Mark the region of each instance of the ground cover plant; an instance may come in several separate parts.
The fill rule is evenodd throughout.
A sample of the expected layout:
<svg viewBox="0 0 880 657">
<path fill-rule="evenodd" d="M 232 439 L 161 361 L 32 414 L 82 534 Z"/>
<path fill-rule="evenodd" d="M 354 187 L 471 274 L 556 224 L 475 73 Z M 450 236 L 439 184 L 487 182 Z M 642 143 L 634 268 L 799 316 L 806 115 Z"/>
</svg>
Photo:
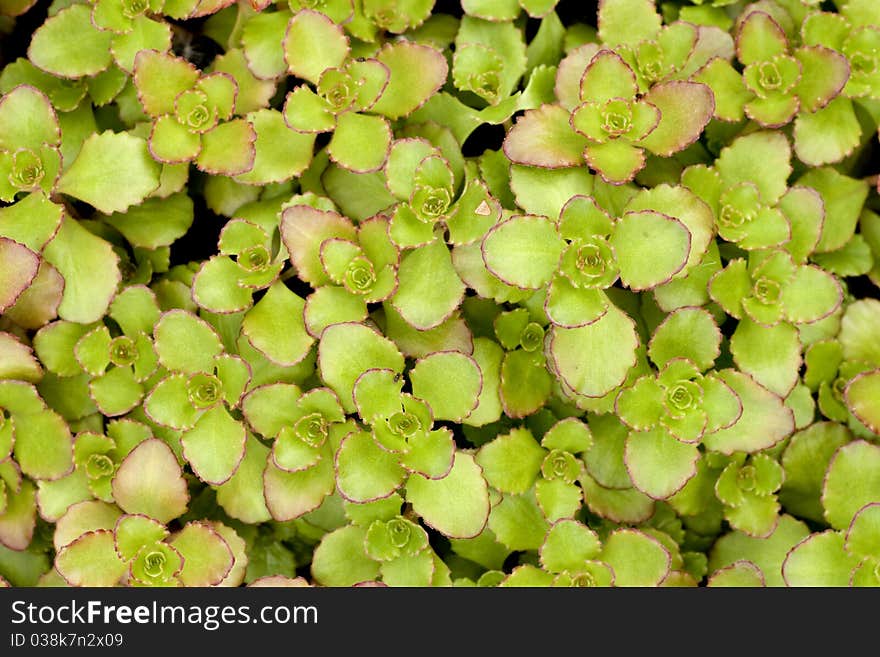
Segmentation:
<svg viewBox="0 0 880 657">
<path fill-rule="evenodd" d="M 880 586 L 880 150 L 880 4 L 874 0 L 604 0 L 594 3 L 571 0 L 0 0 L 0 583 L 16 586 L 351 586 L 741 586 Z"/>
</svg>

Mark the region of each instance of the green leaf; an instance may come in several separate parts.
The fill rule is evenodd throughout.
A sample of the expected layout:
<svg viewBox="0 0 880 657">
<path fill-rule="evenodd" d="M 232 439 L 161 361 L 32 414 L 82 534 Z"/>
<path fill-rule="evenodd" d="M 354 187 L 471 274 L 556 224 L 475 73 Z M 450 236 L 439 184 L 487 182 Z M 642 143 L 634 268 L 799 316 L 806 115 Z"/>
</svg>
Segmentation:
<svg viewBox="0 0 880 657">
<path fill-rule="evenodd" d="M 252 345 L 272 361 L 281 365 L 292 366 L 300 362 L 308 355 L 314 340 L 306 331 L 303 316 L 305 302 L 282 283 L 277 281 L 267 291 L 260 301 L 245 314 L 242 324 L 242 334 L 246 336 Z"/>
<path fill-rule="evenodd" d="M 565 246 L 564 240 L 559 236 L 553 223 L 545 218 L 531 215 L 519 215 L 495 225 L 487 234 L 482 243 L 483 259 L 489 271 L 509 285 L 527 289 L 539 289 L 548 283 L 557 269 L 560 257 Z"/>
<path fill-rule="evenodd" d="M 728 266 L 711 277 L 709 283 L 709 293 L 713 300 L 717 303 L 729 314 L 735 318 L 741 318 L 743 314 L 742 299 L 750 297 L 752 285 L 745 260 L 739 258 L 729 261 Z"/>
<path fill-rule="evenodd" d="M 179 192 L 164 198 L 149 198 L 141 204 L 130 208 L 125 213 L 114 213 L 101 219 L 114 227 L 134 246 L 149 249 L 155 249 L 172 244 L 188 231 L 194 220 L 193 202 L 186 193 Z"/>
<path fill-rule="evenodd" d="M 0 291 L 0 312 L 4 312 L 13 305 L 32 283 L 37 275 L 40 263 L 40 256 L 23 245 L 4 237 L 0 237 Z"/>
<path fill-rule="evenodd" d="M 222 484 L 233 475 L 244 455 L 246 435 L 245 427 L 233 418 L 222 405 L 210 409 L 197 420 L 194 426 L 180 435 L 183 454 L 195 473 L 201 480 L 213 485 Z"/>
<path fill-rule="evenodd" d="M 721 333 L 711 313 L 701 308 L 680 308 L 667 316 L 659 326 L 655 329 L 648 346 L 648 355 L 659 368 L 675 358 L 685 358 L 695 363 L 701 371 L 709 369 L 720 354 Z"/>
<path fill-rule="evenodd" d="M 349 170 L 360 173 L 366 173 L 379 170 L 385 163 L 391 145 L 392 131 L 387 121 L 384 117 L 347 112 L 338 117 L 336 128 L 326 150 L 333 162 Z"/>
<path fill-rule="evenodd" d="M 596 533 L 584 525 L 574 520 L 562 520 L 552 525 L 545 538 L 540 550 L 540 560 L 543 567 L 553 572 L 561 572 L 566 570 L 577 571 L 583 567 L 584 563 L 597 557 L 601 550 L 601 544 Z"/>
<path fill-rule="evenodd" d="M 100 30 L 93 25 L 91 19 L 91 8 L 85 5 L 76 4 L 62 10 L 47 19 L 33 35 L 28 51 L 28 59 L 40 69 L 58 76 L 68 78 L 75 78 L 98 73 L 106 69 L 111 63 L 110 45 L 114 33 Z"/>
<path fill-rule="evenodd" d="M 599 37 L 603 42 L 613 46 L 618 45 L 634 45 L 642 41 L 652 41 L 661 30 L 661 18 L 651 0 L 605 0 L 600 3 L 598 16 L 599 26 Z"/>
<path fill-rule="evenodd" d="M 625 211 L 629 212 L 650 211 L 660 213 L 678 220 L 687 228 L 691 235 L 690 253 L 684 271 L 689 271 L 702 261 L 713 239 L 715 222 L 712 211 L 705 203 L 685 187 L 661 184 L 650 189 L 643 189 L 626 203 Z"/>
<path fill-rule="evenodd" d="M 831 49 L 819 46 L 808 46 L 797 49 L 794 53 L 801 65 L 802 72 L 796 90 L 797 95 L 801 104 L 801 112 L 814 113 L 825 107 L 841 92 L 850 76 L 851 70 L 849 63 L 844 55 Z"/>
<path fill-rule="evenodd" d="M 47 409 L 33 414 L 16 414 L 14 419 L 15 441 L 13 454 L 22 472 L 34 479 L 45 479 L 52 480 L 59 479 L 73 470 L 73 447 L 70 431 L 61 416 L 51 410 Z"/>
<path fill-rule="evenodd" d="M 412 505 L 415 512 L 430 526 L 450 538 L 470 538 L 478 535 L 486 525 L 490 510 L 488 489 L 479 467 L 471 456 L 462 452 L 457 452 L 453 466 L 449 474 L 441 480 L 430 480 L 418 474 L 411 475 L 406 487 L 406 499 Z"/>
<path fill-rule="evenodd" d="M 564 518 L 573 518 L 583 505 L 583 494 L 579 486 L 574 483 L 568 483 L 561 479 L 555 479 L 551 480 L 539 479 L 535 484 L 536 499 L 547 521 L 551 523 Z"/>
<path fill-rule="evenodd" d="M 231 478 L 217 488 L 217 502 L 229 516 L 247 523 L 258 523 L 270 520 L 271 516 L 266 506 L 263 487 L 263 472 L 270 451 L 252 436 L 249 436 L 245 446 L 245 454 L 235 473 Z"/>
<path fill-rule="evenodd" d="M 323 381 L 336 392 L 346 412 L 355 412 L 355 408 L 352 393 L 357 378 L 364 372 L 371 369 L 389 369 L 397 373 L 403 372 L 404 359 L 394 344 L 367 326 L 360 324 L 344 323 L 328 327 L 322 334 L 318 350 L 319 373 Z"/>
<path fill-rule="evenodd" d="M 447 79 L 448 65 L 445 58 L 439 51 L 427 46 L 406 41 L 390 42 L 376 54 L 376 59 L 390 70 L 388 84 L 381 96 L 370 111 L 393 120 L 409 115 L 424 104 L 428 99 L 436 93 Z"/>
<path fill-rule="evenodd" d="M 134 61 L 133 81 L 137 90 L 137 94 L 145 112 L 151 116 L 156 117 L 173 113 L 175 108 L 175 100 L 179 94 L 193 87 L 199 77 L 198 69 L 185 59 L 151 50 L 144 50 L 137 55 Z"/>
<path fill-rule="evenodd" d="M 11 151 L 22 148 L 34 150 L 45 144 L 50 145 L 60 145 L 61 136 L 56 113 L 46 95 L 36 88 L 24 84 L 15 87 L 3 96 L 0 104 L 0 149 Z"/>
<path fill-rule="evenodd" d="M 250 172 L 253 168 L 256 160 L 256 149 L 257 133 L 250 121 L 243 119 L 236 119 L 219 125 L 202 136 L 202 149 L 195 160 L 196 166 L 205 173 L 216 175 L 236 176 Z"/>
<path fill-rule="evenodd" d="M 880 409 L 878 409 L 877 400 L 880 393 L 880 370 L 873 370 L 859 375 L 847 384 L 844 394 L 847 406 L 853 414 L 875 434 L 880 435 Z"/>
<path fill-rule="evenodd" d="M 482 447 L 476 455 L 476 462 L 482 469 L 487 482 L 495 489 L 503 493 L 521 494 L 527 492 L 532 486 L 539 472 L 546 453 L 527 429 L 514 429 L 509 433 L 496 438 Z"/>
<path fill-rule="evenodd" d="M 316 94 L 305 84 L 295 88 L 287 95 L 283 110 L 283 116 L 286 123 L 292 129 L 305 133 L 318 132 L 328 132 L 334 129 L 336 122 L 336 117 L 329 102 Z"/>
<path fill-rule="evenodd" d="M 160 166 L 150 156 L 146 142 L 141 138 L 128 133 L 115 133 L 108 131 L 91 135 L 85 140 L 77 157 L 62 176 L 58 184 L 58 190 L 90 204 L 105 214 L 125 211 L 128 207 L 138 204 L 159 186 Z"/>
<path fill-rule="evenodd" d="M 593 323 L 606 313 L 610 302 L 605 292 L 599 289 L 575 287 L 567 277 L 556 275 L 552 280 L 548 290 L 544 308 L 548 318 L 554 325 L 567 328 L 574 328 Z"/>
<path fill-rule="evenodd" d="M 188 587 L 202 587 L 218 585 L 228 575 L 234 564 L 234 556 L 227 541 L 206 523 L 198 522 L 190 522 L 179 532 L 170 539 L 169 544 L 178 551 L 183 559 L 183 567 L 179 576 L 181 583 Z"/>
<path fill-rule="evenodd" d="M 784 405 L 779 397 L 756 382 L 751 377 L 733 370 L 724 370 L 718 373 L 719 378 L 742 399 L 743 413 L 733 426 L 704 436 L 703 443 L 708 449 L 730 455 L 736 451 L 756 452 L 773 446 L 791 434 L 794 429 L 794 420 L 791 410 Z"/>
<path fill-rule="evenodd" d="M 710 61 L 693 76 L 693 80 L 707 85 L 712 89 L 715 101 L 715 109 L 714 118 L 723 121 L 735 122 L 744 119 L 744 106 L 750 100 L 751 95 L 745 86 L 740 75 L 731 63 L 717 56 Z"/>
<path fill-rule="evenodd" d="M 744 588 L 761 587 L 765 586 L 764 576 L 760 569 L 750 561 L 746 560 L 740 560 L 716 571 L 708 580 L 707 586 L 712 587 L 739 587 Z"/>
<path fill-rule="evenodd" d="M 174 117 L 170 115 L 165 115 L 157 119 L 150 134 L 149 141 L 150 154 L 161 163 L 171 164 L 186 163 L 198 156 L 202 147 L 200 135 L 192 132 Z"/>
<path fill-rule="evenodd" d="M 293 131 L 286 125 L 282 114 L 276 110 L 262 109 L 248 114 L 247 118 L 256 133 L 256 140 L 254 144 L 255 154 L 252 168 L 247 172 L 236 176 L 237 181 L 252 184 L 265 184 L 285 181 L 302 174 L 312 161 L 315 136 Z"/>
<path fill-rule="evenodd" d="M 185 512 L 189 501 L 187 486 L 176 458 L 170 448 L 161 440 L 152 438 L 142 442 L 127 455 L 118 468 L 112 483 L 113 496 L 116 502 L 127 514 L 143 514 L 162 523 L 167 523 Z"/>
<path fill-rule="evenodd" d="M 360 431 L 349 434 L 343 441 L 336 454 L 335 461 L 337 484 L 339 491 L 347 500 L 360 503 L 387 497 L 403 484 L 406 472 L 398 463 L 396 455 L 382 449 L 369 433 Z"/>
<path fill-rule="evenodd" d="M 668 281 L 684 267 L 689 257 L 691 245 L 691 234 L 679 220 L 656 212 L 643 211 L 641 212 L 628 212 L 616 224 L 610 242 L 616 253 L 622 282 L 635 291 L 649 289 Z"/>
<path fill-rule="evenodd" d="M 120 278 L 118 263 L 119 259 L 109 243 L 91 233 L 74 220 L 65 216 L 56 235 L 45 248 L 43 255 L 61 274 L 65 283 L 63 295 L 58 311 L 61 318 L 81 323 L 89 323 L 99 320 L 106 311 L 115 292 Z"/>
<path fill-rule="evenodd" d="M 268 12 L 263 12 L 251 15 L 244 23 L 241 34 L 242 50 L 252 72 L 261 79 L 270 79 L 279 78 L 287 72 L 287 65 L 284 58 L 284 51 L 277 48 L 277 44 L 283 42 L 291 14 L 287 11 L 277 11 L 272 13 Z"/>
<path fill-rule="evenodd" d="M 512 550 L 538 550 L 541 546 L 548 531 L 549 527 L 537 503 L 535 496 L 531 491 L 523 495 L 504 495 L 499 503 L 494 504 L 489 517 L 489 527 L 503 545 Z"/>
<path fill-rule="evenodd" d="M 112 417 L 125 414 L 139 404 L 144 394 L 144 390 L 142 386 L 135 378 L 130 367 L 114 367 L 104 374 L 92 380 L 89 386 L 90 393 L 97 407 L 104 415 Z"/>
<path fill-rule="evenodd" d="M 653 499 L 665 499 L 675 494 L 696 474 L 696 463 L 700 456 L 697 446 L 679 441 L 675 438 L 663 427 L 657 427 L 651 430 L 643 432 L 631 432 L 626 442 L 625 455 L 627 469 L 635 487 Z"/>
<path fill-rule="evenodd" d="M 755 564 L 764 575 L 767 586 L 784 586 L 782 575 L 782 564 L 788 553 L 795 545 L 810 534 L 805 524 L 788 515 L 783 515 L 770 535 L 763 538 L 752 537 L 739 531 L 730 532 L 719 539 L 714 545 L 710 554 L 709 571 L 712 572 L 741 560 L 748 560 Z"/>
<path fill-rule="evenodd" d="M 572 329 L 553 327 L 550 332 L 550 355 L 553 360 L 555 370 L 563 382 L 579 394 L 589 397 L 601 397 L 622 384 L 631 368 L 635 365 L 638 342 L 633 322 L 625 313 L 614 306 L 610 306 L 607 313 L 595 322 L 586 326 Z"/>
<path fill-rule="evenodd" d="M 665 392 L 653 376 L 639 377 L 632 386 L 622 389 L 615 400 L 615 412 L 626 425 L 637 431 L 646 431 L 655 427 L 665 412 L 664 402 Z"/>
<path fill-rule="evenodd" d="M 501 369 L 504 352 L 495 342 L 485 337 L 473 338 L 473 350 L 472 357 L 479 367 L 482 377 L 482 387 L 478 399 L 477 407 L 462 422 L 467 425 L 477 427 L 484 426 L 500 419 L 503 410 L 499 394 Z"/>
<path fill-rule="evenodd" d="M 802 265 L 796 268 L 794 278 L 781 290 L 781 301 L 783 305 L 786 318 L 793 323 L 813 323 L 830 315 L 841 305 L 843 294 L 840 284 L 834 276 L 815 266 Z"/>
<path fill-rule="evenodd" d="M 624 140 L 615 140 L 599 144 L 588 144 L 584 150 L 584 157 L 590 168 L 596 170 L 605 182 L 618 185 L 632 181 L 636 174 L 644 168 L 646 161 L 644 151 L 630 144 Z"/>
<path fill-rule="evenodd" d="M 322 73 L 327 69 L 341 66 L 349 54 L 349 42 L 342 28 L 322 13 L 310 10 L 301 10 L 293 16 L 288 24 L 283 43 L 284 58 L 287 63 L 288 72 L 296 76 L 317 84 Z"/>
<path fill-rule="evenodd" d="M 128 561 L 136 557 L 141 548 L 164 540 L 170 534 L 164 525 L 148 517 L 139 515 L 127 515 L 120 518 L 115 527 L 115 547 L 118 554 L 123 560 Z"/>
<path fill-rule="evenodd" d="M 799 159 L 806 164 L 816 167 L 841 161 L 850 154 L 859 146 L 862 132 L 851 101 L 846 98 L 841 97 L 833 100 L 827 105 L 813 114 L 800 113 L 795 122 L 794 135 L 795 151 Z"/>
<path fill-rule="evenodd" d="M 825 509 L 825 517 L 834 529 L 846 529 L 855 515 L 863 506 L 880 500 L 880 479 L 877 475 L 877 465 L 880 461 L 880 448 L 861 439 L 845 445 L 838 450 L 828 467 L 822 494 L 822 504 Z"/>
<path fill-rule="evenodd" d="M 715 105 L 711 89 L 706 85 L 694 82 L 670 81 L 654 85 L 644 97 L 645 101 L 660 109 L 661 118 L 657 127 L 638 143 L 655 154 L 666 157 L 683 150 L 697 140 L 705 127 L 713 116 Z"/>
<path fill-rule="evenodd" d="M 527 111 L 508 132 L 503 145 L 504 154 L 515 164 L 553 169 L 580 166 L 583 162 L 583 151 L 588 142 L 570 127 L 568 111 L 557 105 L 545 105 L 538 109 Z"/>
<path fill-rule="evenodd" d="M 789 324 L 782 323 L 767 328 L 744 317 L 739 323 L 730 341 L 730 350 L 735 362 L 740 370 L 768 389 L 782 397 L 786 397 L 797 383 L 801 364 L 801 345 L 797 330 Z"/>
<path fill-rule="evenodd" d="M 845 548 L 847 552 L 859 558 L 870 557 L 876 553 L 876 545 L 880 544 L 880 504 L 873 503 L 864 506 L 855 516 L 846 534 Z"/>
<path fill-rule="evenodd" d="M 209 372 L 213 369 L 215 357 L 223 352 L 223 346 L 215 330 L 205 321 L 189 312 L 181 310 L 171 310 L 163 315 L 154 328 L 155 347 L 160 363 L 169 370 L 188 373 Z"/>
<path fill-rule="evenodd" d="M 364 543 L 366 528 L 348 524 L 324 536 L 314 552 L 311 568 L 312 575 L 317 582 L 325 586 L 350 586 L 363 582 L 373 581 L 379 576 L 380 563 L 368 557 L 364 549 Z"/>
<path fill-rule="evenodd" d="M 609 535 L 604 544 L 600 559 L 613 568 L 615 586 L 657 586 L 669 572 L 671 564 L 671 556 L 667 549 L 654 538 L 640 531 L 631 529 L 619 529 Z"/>
<path fill-rule="evenodd" d="M 406 322 L 418 330 L 428 330 L 438 326 L 448 319 L 460 304 L 465 291 L 465 286 L 455 269 L 447 246 L 441 240 L 437 239 L 426 245 L 418 247 L 408 252 L 402 259 L 397 274 L 399 281 L 397 290 L 391 298 L 390 303 Z"/>
<path fill-rule="evenodd" d="M 810 170 L 798 180 L 798 184 L 814 189 L 821 195 L 825 208 L 825 217 L 820 240 L 815 249 L 820 252 L 833 251 L 843 247 L 851 238 L 854 233 L 860 213 L 868 193 L 868 186 L 866 182 L 848 177 L 829 167 Z"/>
<path fill-rule="evenodd" d="M 563 213 L 563 209 L 575 196 L 582 200 L 573 203 L 574 207 L 579 203 L 586 203 L 586 195 L 593 192 L 593 177 L 585 167 L 554 169 L 546 169 L 513 164 L 510 168 L 510 186 L 516 196 L 516 204 L 527 212 L 552 218 L 559 216 Z M 563 237 L 569 237 L 563 233 Z"/>
<path fill-rule="evenodd" d="M 110 48 L 117 66 L 128 73 L 132 72 L 137 54 L 143 50 L 155 50 L 163 53 L 171 49 L 172 31 L 171 26 L 163 22 L 155 21 L 142 15 L 136 18 L 132 23 L 132 31 L 114 36 Z"/>
<path fill-rule="evenodd" d="M 787 180 L 792 170 L 790 163 L 791 149 L 785 136 L 781 132 L 762 131 L 739 137 L 721 151 L 715 167 L 726 187 L 730 187 L 746 182 L 754 184 L 760 193 L 762 202 L 770 206 L 777 202 L 787 190 Z"/>
<path fill-rule="evenodd" d="M 824 522 L 824 513 L 820 498 L 827 468 L 836 451 L 851 439 L 851 434 L 844 426 L 829 422 L 817 422 L 806 429 L 793 435 L 781 457 L 781 462 L 785 471 L 785 480 L 780 491 L 779 498 L 785 508 L 799 516 L 818 522 Z"/>
<path fill-rule="evenodd" d="M 356 241 L 356 230 L 348 219 L 334 212 L 319 210 L 306 205 L 297 205 L 285 209 L 282 213 L 280 230 L 283 241 L 288 250 L 292 262 L 300 278 L 315 287 L 331 282 L 323 268 L 320 258 L 320 245 L 328 239 L 337 238 Z"/>
<path fill-rule="evenodd" d="M 754 11 L 740 24 L 736 40 L 737 55 L 741 63 L 745 65 L 767 61 L 778 55 L 787 53 L 788 48 L 788 42 L 782 29 L 770 15 L 759 11 Z"/>
<path fill-rule="evenodd" d="M 294 519 L 318 508 L 327 496 L 334 492 L 335 484 L 332 459 L 324 458 L 313 467 L 300 472 L 287 472 L 276 467 L 271 459 L 266 465 L 263 477 L 266 506 L 274 519 L 281 522 Z"/>
<path fill-rule="evenodd" d="M 40 250 L 55 236 L 64 215 L 63 206 L 51 202 L 40 191 L 28 195 L 13 205 L 0 208 L 0 235 L 18 242 L 35 252 Z"/>
<path fill-rule="evenodd" d="M 56 558 L 55 567 L 67 583 L 72 586 L 108 587 L 116 585 L 126 571 L 126 567 L 115 551 L 113 531 L 101 529 L 91 532 L 87 532 L 63 548 Z"/>
<path fill-rule="evenodd" d="M 414 395 L 428 403 L 436 419 L 459 422 L 466 417 L 476 408 L 483 385 L 483 378 L 479 366 L 470 356 L 452 351 L 431 354 L 419 360 L 409 374 Z M 457 383 L 454 388 L 443 384 L 451 379 Z"/>
<path fill-rule="evenodd" d="M 858 565 L 858 559 L 848 554 L 844 548 L 844 537 L 840 533 L 829 530 L 818 534 L 814 534 L 805 539 L 792 549 L 783 563 L 782 572 L 787 586 L 849 586 L 852 570 Z"/>
</svg>

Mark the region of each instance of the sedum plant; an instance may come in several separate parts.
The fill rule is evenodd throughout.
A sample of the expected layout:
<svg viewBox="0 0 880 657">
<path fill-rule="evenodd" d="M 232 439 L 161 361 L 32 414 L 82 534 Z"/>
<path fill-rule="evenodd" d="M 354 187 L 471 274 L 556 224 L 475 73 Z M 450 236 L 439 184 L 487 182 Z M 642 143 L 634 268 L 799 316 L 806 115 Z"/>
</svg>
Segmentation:
<svg viewBox="0 0 880 657">
<path fill-rule="evenodd" d="M 880 11 L 874 1 L 601 0 L 596 13 L 555 0 L 358 0 L 215 2 L 188 0 L 78 0 L 50 3 L 0 2 L 1 25 L 11 58 L 0 69 L 0 581 L 16 586 L 880 586 L 880 209 L 876 163 L 880 99 Z"/>
</svg>

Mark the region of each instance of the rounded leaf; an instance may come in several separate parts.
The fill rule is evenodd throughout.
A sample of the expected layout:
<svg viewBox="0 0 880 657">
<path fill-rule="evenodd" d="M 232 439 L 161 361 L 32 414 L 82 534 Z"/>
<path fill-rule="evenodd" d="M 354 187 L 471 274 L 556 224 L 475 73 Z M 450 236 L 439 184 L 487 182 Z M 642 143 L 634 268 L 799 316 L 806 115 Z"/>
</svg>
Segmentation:
<svg viewBox="0 0 880 657">
<path fill-rule="evenodd" d="M 526 289 L 539 289 L 548 283 L 557 269 L 562 252 L 565 247 L 565 242 L 557 233 L 555 224 L 543 216 L 521 215 L 495 225 L 487 234 L 482 243 L 483 259 L 488 270 L 507 284 Z"/>
<path fill-rule="evenodd" d="M 845 445 L 838 450 L 830 463 L 826 474 L 821 498 L 827 520 L 832 527 L 843 530 L 848 528 L 853 518 L 861 508 L 868 504 L 880 501 L 880 446 L 860 440 Z"/>
<path fill-rule="evenodd" d="M 428 403 L 433 412 L 435 419 L 459 422 L 466 417 L 476 408 L 482 387 L 482 374 L 478 365 L 470 356 L 457 352 L 437 352 L 419 360 L 409 374 L 414 395 Z"/>
<path fill-rule="evenodd" d="M 554 368 L 564 383 L 577 393 L 589 397 L 602 397 L 623 383 L 629 371 L 636 363 L 636 351 L 638 340 L 633 322 L 623 311 L 612 305 L 606 314 L 593 323 L 582 327 L 569 329 L 557 327 L 551 328 L 549 350 L 554 364 Z"/>
<path fill-rule="evenodd" d="M 844 397 L 848 407 L 854 415 L 874 433 L 880 436 L 880 395 L 880 370 L 875 370 L 858 375 L 848 384 L 844 392 Z"/>
<path fill-rule="evenodd" d="M 349 52 L 349 42 L 342 28 L 322 13 L 310 10 L 302 10 L 291 18 L 282 45 L 289 73 L 317 84 L 322 73 L 327 69 L 341 66 Z"/>
<path fill-rule="evenodd" d="M 344 409 L 349 413 L 355 412 L 353 393 L 354 385 L 360 375 L 371 369 L 389 369 L 397 373 L 403 372 L 404 359 L 393 343 L 367 326 L 360 324 L 346 323 L 329 326 L 322 334 L 318 350 L 318 370 L 322 380 L 336 392 Z"/>
<path fill-rule="evenodd" d="M 112 490 L 115 501 L 126 513 L 143 514 L 166 524 L 186 511 L 189 499 L 187 485 L 176 457 L 169 447 L 159 439 L 152 438 L 142 442 L 127 455 L 120 465 L 112 481 Z"/>
<path fill-rule="evenodd" d="M 471 455 L 457 451 L 452 469 L 446 477 L 438 480 L 429 479 L 418 474 L 413 474 L 407 483 L 406 498 L 418 515 L 430 526 L 450 538 L 471 538 L 480 534 L 485 526 L 488 519 L 490 508 L 488 487 L 480 469 Z"/>
<path fill-rule="evenodd" d="M 621 281 L 635 291 L 650 289 L 666 282 L 683 269 L 689 258 L 691 247 L 691 234 L 684 224 L 674 218 L 653 211 L 627 212 L 616 224 L 610 242 L 616 252 Z"/>
<path fill-rule="evenodd" d="M 671 556 L 667 549 L 655 538 L 637 530 L 623 529 L 614 532 L 606 539 L 600 558 L 614 570 L 616 586 L 657 586 L 669 572 L 671 564 Z"/>
</svg>

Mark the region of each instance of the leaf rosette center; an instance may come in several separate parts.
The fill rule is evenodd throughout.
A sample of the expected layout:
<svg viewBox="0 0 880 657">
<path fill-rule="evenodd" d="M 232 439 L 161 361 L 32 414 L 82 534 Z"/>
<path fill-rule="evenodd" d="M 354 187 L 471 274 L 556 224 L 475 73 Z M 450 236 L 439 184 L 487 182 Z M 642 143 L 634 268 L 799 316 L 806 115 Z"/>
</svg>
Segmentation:
<svg viewBox="0 0 880 657">
<path fill-rule="evenodd" d="M 695 381 L 681 380 L 667 388 L 665 397 L 667 408 L 673 416 L 679 417 L 688 412 L 701 406 L 702 398 L 702 389 Z"/>
<path fill-rule="evenodd" d="M 181 93 L 175 101 L 175 116 L 178 122 L 192 132 L 199 133 L 207 132 L 216 125 L 218 118 L 216 112 L 210 104 L 206 94 L 197 90 L 188 90 Z"/>
<path fill-rule="evenodd" d="M 346 289 L 355 294 L 368 294 L 373 288 L 376 282 L 376 276 L 374 268 L 369 259 L 363 256 L 358 256 L 351 261 L 346 269 L 343 282 Z"/>
<path fill-rule="evenodd" d="M 572 240 L 561 258 L 561 271 L 576 288 L 596 288 L 603 289 L 609 287 L 617 277 L 618 272 L 613 251 L 607 240 L 600 236 L 592 236 L 588 238 Z"/>
<path fill-rule="evenodd" d="M 294 430 L 295 435 L 303 442 L 312 447 L 317 448 L 322 446 L 328 437 L 328 423 L 321 413 L 315 412 L 304 416 L 295 423 Z"/>
<path fill-rule="evenodd" d="M 765 277 L 760 277 L 754 282 L 753 290 L 755 298 L 761 303 L 765 305 L 774 305 L 779 301 L 781 290 L 779 283 L 772 279 Z"/>
<path fill-rule="evenodd" d="M 339 113 L 351 107 L 356 99 L 356 83 L 348 72 L 336 68 L 327 70 L 322 74 L 317 87 L 317 92 L 330 106 L 334 112 Z"/>
<path fill-rule="evenodd" d="M 629 101 L 622 99 L 613 99 L 606 102 L 601 113 L 601 127 L 609 138 L 613 139 L 625 134 L 631 130 L 633 123 L 633 112 L 632 105 Z"/>
<path fill-rule="evenodd" d="M 28 149 L 22 149 L 15 152 L 12 157 L 12 167 L 8 178 L 13 187 L 24 190 L 33 188 L 41 182 L 45 173 L 43 162 L 39 155 Z"/>
<path fill-rule="evenodd" d="M 539 324 L 535 322 L 529 322 L 522 331 L 520 337 L 520 345 L 525 351 L 534 352 L 543 345 L 545 332 L 543 327 Z"/>
<path fill-rule="evenodd" d="M 91 480 L 101 479 L 109 476 L 113 474 L 115 470 L 115 466 L 112 460 L 104 454 L 91 454 L 88 458 L 85 465 L 86 473 L 87 477 Z"/>
<path fill-rule="evenodd" d="M 133 364 L 137 358 L 137 348 L 134 340 L 126 336 L 118 336 L 111 341 L 109 348 L 109 356 L 110 360 L 114 365 L 122 367 Z"/>
<path fill-rule="evenodd" d="M 541 469 L 543 477 L 549 480 L 560 479 L 568 483 L 574 483 L 580 473 L 580 469 L 577 459 L 569 452 L 559 449 L 553 449 L 545 458 L 542 464 Z"/>
<path fill-rule="evenodd" d="M 220 400 L 222 391 L 222 385 L 217 377 L 209 374 L 195 374 L 189 380 L 187 384 L 187 392 L 190 403 L 197 409 L 207 409 L 215 405 Z"/>
<path fill-rule="evenodd" d="M 132 19 L 144 14 L 147 10 L 149 5 L 148 0 L 122 0 L 121 2 L 123 15 L 127 18 Z"/>
</svg>

